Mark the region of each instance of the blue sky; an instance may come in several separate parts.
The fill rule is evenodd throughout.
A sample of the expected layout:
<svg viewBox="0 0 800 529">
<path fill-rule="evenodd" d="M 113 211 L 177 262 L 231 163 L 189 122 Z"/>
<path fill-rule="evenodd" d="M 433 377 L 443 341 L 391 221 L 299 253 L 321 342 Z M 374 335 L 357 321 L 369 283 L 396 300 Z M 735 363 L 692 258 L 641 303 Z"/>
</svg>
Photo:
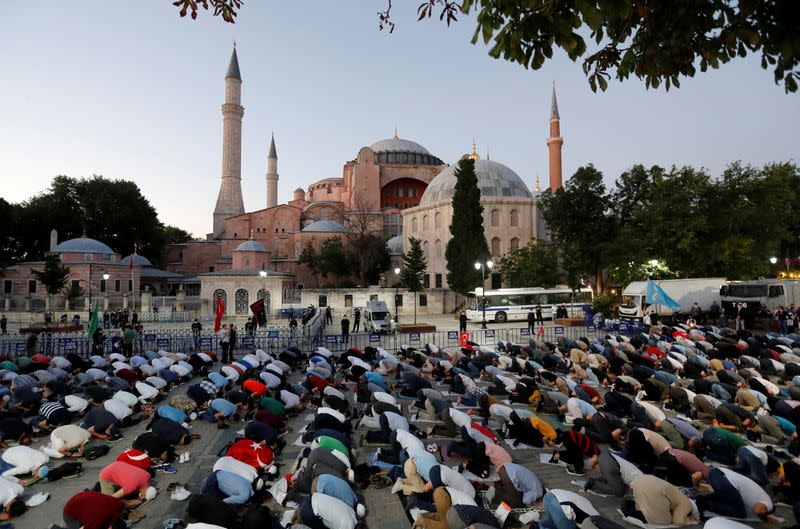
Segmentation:
<svg viewBox="0 0 800 529">
<path fill-rule="evenodd" d="M 0 121 L 0 196 L 10 201 L 20 201 L 46 189 L 53 175 L 88 176 L 95 174 L 136 181 L 164 221 L 203 236 L 210 228 L 221 168 L 221 106 L 232 41 L 236 39 L 243 80 L 243 190 L 248 211 L 264 207 L 266 158 L 270 134 L 274 130 L 279 158 L 279 200 L 286 201 L 294 188 L 328 177 L 341 177 L 342 166 L 361 147 L 391 136 L 396 124 L 401 137 L 416 140 L 449 164 L 469 150 L 474 135 L 480 152 L 513 168 L 532 188 L 537 172 L 545 185 L 548 173 L 546 145 L 551 83 L 556 80 L 561 117 L 565 177 L 582 164 L 594 163 L 610 182 L 634 163 L 706 167 L 716 175 L 733 159 L 755 164 L 799 159 L 800 95 L 786 95 L 754 57 L 724 66 L 721 70 L 683 81 L 679 91 L 647 91 L 638 79 L 611 83 L 606 93 L 591 93 L 580 66 L 559 53 L 541 70 L 533 72 L 488 56 L 484 45 L 470 45 L 473 23 L 465 19 L 448 29 L 436 20 L 416 23 L 416 1 L 394 2 L 395 33 L 378 32 L 376 12 L 384 7 L 384 0 L 247 1 L 235 26 L 204 13 L 195 21 L 179 18 L 170 0 L 47 2 L 6 0 L 0 24 L 0 99 L 5 103 Z"/>
</svg>

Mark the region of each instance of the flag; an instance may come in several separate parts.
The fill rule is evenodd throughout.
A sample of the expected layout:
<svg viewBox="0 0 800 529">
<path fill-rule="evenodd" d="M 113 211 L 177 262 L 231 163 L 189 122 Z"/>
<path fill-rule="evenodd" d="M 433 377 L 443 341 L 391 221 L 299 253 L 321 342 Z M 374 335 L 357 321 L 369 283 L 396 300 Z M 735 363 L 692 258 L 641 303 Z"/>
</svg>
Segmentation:
<svg viewBox="0 0 800 529">
<path fill-rule="evenodd" d="M 655 305 L 662 305 L 672 310 L 676 310 L 680 309 L 680 304 L 674 300 L 657 284 L 651 280 L 647 280 L 646 301 L 647 303 Z"/>
<path fill-rule="evenodd" d="M 222 301 L 221 296 L 218 295 L 216 301 L 216 313 L 214 325 L 214 332 L 218 332 L 220 330 L 222 318 L 225 310 L 225 307 Z"/>
<path fill-rule="evenodd" d="M 262 298 L 250 305 L 250 309 L 256 318 L 259 326 L 263 326 L 266 324 L 267 318 L 264 299 Z"/>
<path fill-rule="evenodd" d="M 544 328 L 542 324 L 539 329 L 537 333 L 537 338 L 541 338 L 541 337 L 543 334 L 543 330 Z"/>
<path fill-rule="evenodd" d="M 94 308 L 90 314 L 90 319 L 88 329 L 88 338 L 92 339 L 94 334 L 98 327 L 99 322 L 98 321 L 98 305 L 97 301 Z"/>
</svg>

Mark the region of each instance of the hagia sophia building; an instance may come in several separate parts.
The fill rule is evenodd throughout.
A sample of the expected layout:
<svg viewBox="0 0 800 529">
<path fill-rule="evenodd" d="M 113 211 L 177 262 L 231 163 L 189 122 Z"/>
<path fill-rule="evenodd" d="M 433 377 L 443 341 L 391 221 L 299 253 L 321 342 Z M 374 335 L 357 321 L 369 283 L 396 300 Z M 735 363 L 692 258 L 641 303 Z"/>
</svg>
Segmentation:
<svg viewBox="0 0 800 529">
<path fill-rule="evenodd" d="M 262 270 L 271 276 L 281 276 L 295 287 L 313 288 L 317 286 L 314 276 L 297 261 L 303 249 L 309 242 L 318 250 L 321 243 L 331 237 L 347 238 L 349 219 L 356 215 L 369 215 L 375 218 L 375 230 L 382 230 L 395 263 L 407 248 L 410 236 L 420 239 L 427 257 L 429 277 L 425 282 L 432 288 L 447 288 L 444 249 L 449 238 L 456 165 L 446 163 L 417 142 L 395 136 L 361 148 L 353 159 L 344 164 L 341 178 L 326 178 L 293 192 L 292 201 L 278 205 L 278 156 L 274 136 L 270 143 L 267 158 L 265 208 L 249 212 L 245 212 L 242 191 L 241 158 L 243 108 L 241 101 L 243 83 L 235 47 L 225 77 L 225 96 L 223 106 L 223 151 L 221 183 L 213 217 L 213 230 L 205 238 L 167 247 L 166 270 L 185 278 L 214 276 L 257 275 Z M 537 206 L 540 189 L 537 176 L 533 191 L 528 187 L 532 179 L 523 179 L 510 168 L 497 161 L 479 158 L 473 143 L 472 153 L 465 155 L 474 158 L 484 212 L 485 236 L 493 257 L 498 258 L 512 249 L 526 245 L 530 240 L 546 238 L 546 231 Z M 549 149 L 549 187 L 554 190 L 562 186 L 560 121 L 554 87 L 551 107 Z"/>
</svg>

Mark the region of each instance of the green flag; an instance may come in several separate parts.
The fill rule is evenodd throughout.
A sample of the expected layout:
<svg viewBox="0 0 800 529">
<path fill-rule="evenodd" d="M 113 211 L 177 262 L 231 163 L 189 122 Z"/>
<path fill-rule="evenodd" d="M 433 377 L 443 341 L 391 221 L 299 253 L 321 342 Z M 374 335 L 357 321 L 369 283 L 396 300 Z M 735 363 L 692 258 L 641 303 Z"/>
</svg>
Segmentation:
<svg viewBox="0 0 800 529">
<path fill-rule="evenodd" d="M 88 338 L 91 340 L 94 334 L 98 327 L 98 303 L 96 302 L 94 309 L 91 311 L 89 324 L 88 329 Z"/>
</svg>

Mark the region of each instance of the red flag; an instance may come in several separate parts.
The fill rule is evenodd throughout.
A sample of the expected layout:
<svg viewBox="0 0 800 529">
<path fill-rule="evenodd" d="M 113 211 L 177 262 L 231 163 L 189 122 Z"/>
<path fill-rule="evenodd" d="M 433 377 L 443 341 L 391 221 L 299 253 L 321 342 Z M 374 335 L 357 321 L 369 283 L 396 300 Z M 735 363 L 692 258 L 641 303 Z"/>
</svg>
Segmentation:
<svg viewBox="0 0 800 529">
<path fill-rule="evenodd" d="M 540 327 L 537 333 L 537 338 L 540 338 L 543 334 L 543 326 L 540 326 Z"/>
<path fill-rule="evenodd" d="M 256 318 L 259 326 L 263 326 L 266 325 L 267 317 L 265 307 L 264 299 L 262 298 L 250 305 L 250 309 Z"/>
<path fill-rule="evenodd" d="M 222 318 L 224 313 L 225 307 L 220 296 L 218 294 L 216 302 L 216 315 L 214 325 L 214 332 L 218 332 L 220 330 Z"/>
</svg>

